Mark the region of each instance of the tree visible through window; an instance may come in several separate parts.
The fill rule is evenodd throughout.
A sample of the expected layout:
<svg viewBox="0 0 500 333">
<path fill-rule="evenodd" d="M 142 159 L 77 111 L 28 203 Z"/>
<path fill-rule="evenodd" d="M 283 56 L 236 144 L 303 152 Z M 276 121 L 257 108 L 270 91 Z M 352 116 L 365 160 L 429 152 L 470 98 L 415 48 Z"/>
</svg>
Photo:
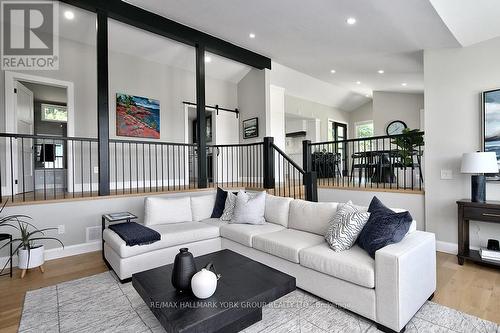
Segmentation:
<svg viewBox="0 0 500 333">
<path fill-rule="evenodd" d="M 356 134 L 356 138 L 369 138 L 374 136 L 374 129 L 373 122 L 371 121 L 366 121 L 364 122 L 356 123 L 356 130 L 355 128 Z M 359 151 L 367 151 L 371 150 L 371 141 L 366 140 L 368 141 L 360 141 L 358 147 L 359 147 Z"/>
<path fill-rule="evenodd" d="M 65 106 L 54 105 L 46 104 L 42 104 L 41 107 L 42 112 L 41 119 L 43 121 L 67 122 L 68 117 L 67 112 L 67 107 Z"/>
</svg>

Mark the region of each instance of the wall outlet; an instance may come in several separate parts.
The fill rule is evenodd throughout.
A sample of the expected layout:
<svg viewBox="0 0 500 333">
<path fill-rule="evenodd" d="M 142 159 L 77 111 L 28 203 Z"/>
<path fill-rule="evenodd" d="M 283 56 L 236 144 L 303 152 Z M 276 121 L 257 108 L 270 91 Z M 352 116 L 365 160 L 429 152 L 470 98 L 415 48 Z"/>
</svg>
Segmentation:
<svg viewBox="0 0 500 333">
<path fill-rule="evenodd" d="M 449 169 L 441 169 L 441 179 L 444 180 L 449 180 L 453 179 L 453 170 Z"/>
<path fill-rule="evenodd" d="M 58 225 L 57 230 L 58 228 L 58 234 L 64 234 L 65 232 L 65 225 Z"/>
<path fill-rule="evenodd" d="M 99 172 L 99 167 L 98 166 L 94 166 L 93 170 L 94 174 L 98 174 Z"/>
</svg>

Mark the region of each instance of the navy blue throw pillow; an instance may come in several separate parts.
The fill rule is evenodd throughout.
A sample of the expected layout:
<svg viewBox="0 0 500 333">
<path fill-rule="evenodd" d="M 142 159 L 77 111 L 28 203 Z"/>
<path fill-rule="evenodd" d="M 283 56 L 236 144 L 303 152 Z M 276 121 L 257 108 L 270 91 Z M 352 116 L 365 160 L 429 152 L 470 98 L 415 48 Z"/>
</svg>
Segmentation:
<svg viewBox="0 0 500 333">
<path fill-rule="evenodd" d="M 413 219 L 409 212 L 396 213 L 382 204 L 378 198 L 374 197 L 369 207 L 370 217 L 362 230 L 358 238 L 358 245 L 366 251 L 373 258 L 375 258 L 375 252 L 380 249 L 388 245 L 400 242 L 405 236 L 409 229 Z"/>
<path fill-rule="evenodd" d="M 222 215 L 225 207 L 225 203 L 227 196 L 227 191 L 225 191 L 218 187 L 217 190 L 216 198 L 214 207 L 211 216 L 211 218 L 220 218 Z"/>
<path fill-rule="evenodd" d="M 369 214 L 370 213 L 381 213 L 390 214 L 395 212 L 391 209 L 387 207 L 375 196 L 372 199 L 368 209 Z"/>
</svg>

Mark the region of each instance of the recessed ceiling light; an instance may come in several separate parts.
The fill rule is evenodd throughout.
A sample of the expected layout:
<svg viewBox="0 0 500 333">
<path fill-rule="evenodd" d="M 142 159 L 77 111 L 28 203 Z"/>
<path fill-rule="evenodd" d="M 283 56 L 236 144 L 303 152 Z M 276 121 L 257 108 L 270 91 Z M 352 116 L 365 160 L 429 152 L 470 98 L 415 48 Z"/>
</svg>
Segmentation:
<svg viewBox="0 0 500 333">
<path fill-rule="evenodd" d="M 331 71 L 330 69 L 330 73 L 334 74 L 335 72 L 336 74 L 336 70 L 332 69 Z"/>
<path fill-rule="evenodd" d="M 253 39 L 257 36 L 253 33 L 250 33 L 249 36 L 249 38 Z"/>
<path fill-rule="evenodd" d="M 74 18 L 74 13 L 72 11 L 68 10 L 64 12 L 64 17 L 69 20 L 73 20 Z"/>
<path fill-rule="evenodd" d="M 356 84 L 359 85 L 362 83 L 359 81 L 357 81 Z"/>
<path fill-rule="evenodd" d="M 356 18 L 352 17 L 348 17 L 350 18 L 347 18 L 346 22 L 348 23 L 346 24 L 353 25 L 357 22 Z"/>
<path fill-rule="evenodd" d="M 210 63 L 212 60 L 210 56 L 205 56 L 204 60 L 206 63 Z"/>
<path fill-rule="evenodd" d="M 370 97 L 370 94 L 368 94 L 364 95 L 368 98 Z"/>
<path fill-rule="evenodd" d="M 407 83 L 403 82 L 405 83 L 401 83 L 402 86 L 407 86 Z"/>
<path fill-rule="evenodd" d="M 378 71 L 379 74 L 384 74 L 385 72 L 385 71 L 381 69 L 379 70 Z"/>
</svg>

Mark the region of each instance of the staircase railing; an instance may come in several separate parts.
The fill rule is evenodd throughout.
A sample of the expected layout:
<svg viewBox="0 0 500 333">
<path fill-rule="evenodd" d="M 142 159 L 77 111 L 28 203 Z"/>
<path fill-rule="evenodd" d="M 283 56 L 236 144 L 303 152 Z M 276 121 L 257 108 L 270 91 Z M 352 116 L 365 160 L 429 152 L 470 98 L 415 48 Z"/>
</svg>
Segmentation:
<svg viewBox="0 0 500 333">
<path fill-rule="evenodd" d="M 264 187 L 267 189 L 272 189 L 273 194 L 279 196 L 292 197 L 296 199 L 304 199 L 310 201 L 318 201 L 317 188 L 316 172 L 312 171 L 307 172 L 302 168 L 277 146 L 275 145 L 272 137 L 264 137 Z"/>
<path fill-rule="evenodd" d="M 423 160 L 424 132 L 412 131 L 403 134 L 313 143 L 307 140 L 303 141 L 303 165 L 305 171 L 316 171 L 318 186 L 325 187 L 385 189 L 415 191 L 423 190 L 424 181 L 423 176 Z"/>
</svg>

